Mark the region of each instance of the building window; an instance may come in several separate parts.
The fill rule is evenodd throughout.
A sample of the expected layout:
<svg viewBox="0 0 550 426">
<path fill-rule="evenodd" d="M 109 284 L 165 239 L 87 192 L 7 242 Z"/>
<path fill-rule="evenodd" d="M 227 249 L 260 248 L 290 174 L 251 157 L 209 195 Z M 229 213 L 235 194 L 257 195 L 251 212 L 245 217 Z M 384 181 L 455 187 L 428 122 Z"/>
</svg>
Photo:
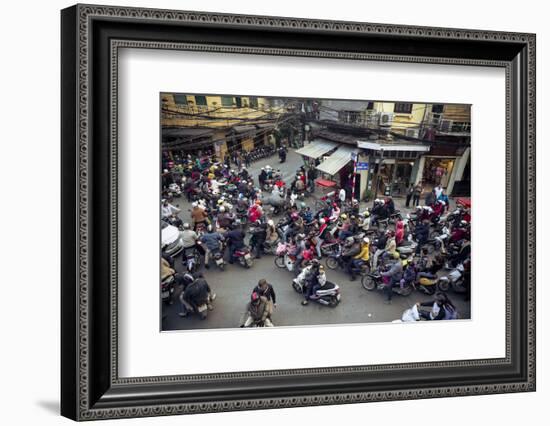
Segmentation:
<svg viewBox="0 0 550 426">
<path fill-rule="evenodd" d="M 227 107 L 232 107 L 233 105 L 233 97 L 225 96 L 221 96 L 222 106 Z"/>
<path fill-rule="evenodd" d="M 442 104 L 434 104 L 433 103 L 431 112 L 434 113 L 439 114 L 443 113 L 444 105 Z"/>
<path fill-rule="evenodd" d="M 183 94 L 175 94 L 173 95 L 175 104 L 179 105 L 183 105 L 187 106 L 188 104 L 187 100 L 187 96 Z"/>
<path fill-rule="evenodd" d="M 413 104 L 411 103 L 395 103 L 394 106 L 394 113 L 399 113 L 410 114 L 412 111 Z"/>
<path fill-rule="evenodd" d="M 197 96 L 196 94 L 195 98 L 195 102 L 197 106 L 207 106 L 207 101 L 206 96 Z"/>
<path fill-rule="evenodd" d="M 252 108 L 258 108 L 258 99 L 255 97 L 249 97 L 249 106 Z"/>
<path fill-rule="evenodd" d="M 344 123 L 357 124 L 362 122 L 361 111 L 338 111 L 338 119 Z"/>
<path fill-rule="evenodd" d="M 374 108 L 374 102 L 369 102 L 368 101 L 366 110 L 373 110 Z"/>
</svg>

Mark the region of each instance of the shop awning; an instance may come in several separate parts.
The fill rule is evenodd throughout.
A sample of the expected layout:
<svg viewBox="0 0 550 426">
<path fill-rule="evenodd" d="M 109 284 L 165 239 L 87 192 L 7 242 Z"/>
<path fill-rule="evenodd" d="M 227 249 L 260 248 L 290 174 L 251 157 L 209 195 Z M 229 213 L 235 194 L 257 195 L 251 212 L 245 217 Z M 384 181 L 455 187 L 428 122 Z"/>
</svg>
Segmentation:
<svg viewBox="0 0 550 426">
<path fill-rule="evenodd" d="M 337 144 L 333 142 L 321 140 L 313 140 L 308 144 L 301 148 L 295 151 L 296 153 L 304 156 L 316 159 L 337 147 Z"/>
<path fill-rule="evenodd" d="M 360 148 L 374 150 L 378 151 L 383 149 L 385 151 L 410 151 L 427 152 L 430 150 L 430 146 L 426 145 L 414 144 L 398 144 L 400 143 L 389 144 L 391 143 L 383 144 L 375 142 L 365 141 L 357 141 L 357 146 Z"/>
<path fill-rule="evenodd" d="M 319 165 L 316 168 L 322 172 L 330 175 L 334 175 L 348 163 L 352 160 L 352 153 L 358 154 L 358 148 L 354 148 L 347 146 L 340 146 L 337 150 L 326 159 Z"/>
</svg>

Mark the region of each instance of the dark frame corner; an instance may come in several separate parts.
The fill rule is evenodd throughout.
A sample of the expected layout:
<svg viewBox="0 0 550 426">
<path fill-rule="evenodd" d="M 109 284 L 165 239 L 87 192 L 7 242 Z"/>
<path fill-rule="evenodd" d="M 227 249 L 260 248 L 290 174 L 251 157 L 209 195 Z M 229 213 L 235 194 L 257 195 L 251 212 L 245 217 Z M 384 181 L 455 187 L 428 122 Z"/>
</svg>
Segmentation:
<svg viewBox="0 0 550 426">
<path fill-rule="evenodd" d="M 535 37 L 531 34 L 255 16 L 86 5 L 76 5 L 61 12 L 62 188 L 61 377 L 61 414 L 75 420 L 83 420 L 315 405 L 528 391 L 535 391 Z M 117 374 L 116 281 L 116 194 L 116 49 L 124 46 L 166 49 L 188 49 L 337 58 L 356 60 L 375 60 L 493 66 L 507 69 L 507 235 L 510 242 L 507 251 L 508 336 L 506 357 L 501 359 L 427 363 L 393 366 L 330 367 L 322 369 L 232 373 L 214 375 L 120 379 Z M 237 377 L 241 386 L 233 386 Z"/>
</svg>

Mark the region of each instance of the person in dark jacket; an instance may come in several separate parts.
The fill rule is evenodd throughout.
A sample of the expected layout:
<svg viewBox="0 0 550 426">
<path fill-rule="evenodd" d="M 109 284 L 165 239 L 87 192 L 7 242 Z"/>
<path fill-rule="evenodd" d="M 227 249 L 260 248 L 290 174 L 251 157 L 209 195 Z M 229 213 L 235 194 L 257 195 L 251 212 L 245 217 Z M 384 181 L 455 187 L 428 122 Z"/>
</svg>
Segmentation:
<svg viewBox="0 0 550 426">
<path fill-rule="evenodd" d="M 245 247 L 244 241 L 245 235 L 241 229 L 237 228 L 224 233 L 224 239 L 228 242 L 229 258 L 229 263 L 232 264 L 234 263 L 234 254 L 236 250 Z"/>
<path fill-rule="evenodd" d="M 256 258 L 260 259 L 263 252 L 263 246 L 266 240 L 267 228 L 267 224 L 259 220 L 257 220 L 254 225 L 249 229 L 252 235 L 250 241 L 250 245 L 251 251 L 256 251 Z"/>
<path fill-rule="evenodd" d="M 253 292 L 257 292 L 260 296 L 264 296 L 267 300 L 272 302 L 274 307 L 276 307 L 277 306 L 276 301 L 276 295 L 273 286 L 270 284 L 264 279 L 260 279 L 257 286 L 253 289 Z"/>
<path fill-rule="evenodd" d="M 430 228 L 429 221 L 426 219 L 416 226 L 415 231 L 415 237 L 417 241 L 416 254 L 420 254 L 422 246 L 427 242 L 429 236 L 429 232 Z"/>
<path fill-rule="evenodd" d="M 206 280 L 203 278 L 202 274 L 198 274 L 195 280 L 190 283 L 185 287 L 185 291 L 180 294 L 180 300 L 182 304 L 182 312 L 180 312 L 178 316 L 185 317 L 190 309 L 196 311 L 199 306 L 203 304 L 207 304 L 209 310 L 213 310 L 211 303 L 215 298 L 216 296 L 212 291 Z"/>
</svg>

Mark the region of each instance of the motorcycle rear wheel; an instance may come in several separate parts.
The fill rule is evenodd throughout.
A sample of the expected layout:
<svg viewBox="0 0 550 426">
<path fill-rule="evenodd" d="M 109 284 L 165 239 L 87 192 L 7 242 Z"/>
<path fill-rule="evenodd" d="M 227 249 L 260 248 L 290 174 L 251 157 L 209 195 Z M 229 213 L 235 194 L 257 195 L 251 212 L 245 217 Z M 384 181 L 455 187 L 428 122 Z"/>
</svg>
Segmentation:
<svg viewBox="0 0 550 426">
<path fill-rule="evenodd" d="M 446 280 L 439 280 L 437 284 L 437 289 L 440 291 L 447 292 L 449 289 L 449 282 Z"/>
<path fill-rule="evenodd" d="M 406 297 L 412 294 L 413 290 L 413 287 L 409 285 L 406 286 L 402 288 L 404 289 L 400 289 L 399 295 Z"/>
<path fill-rule="evenodd" d="M 362 277 L 361 282 L 362 285 L 364 289 L 368 291 L 372 291 L 376 289 L 377 286 L 373 278 L 367 275 L 366 275 Z"/>
<path fill-rule="evenodd" d="M 337 299 L 338 298 L 334 296 L 330 298 L 328 306 L 333 308 L 337 306 L 341 302 Z"/>
<path fill-rule="evenodd" d="M 326 265 L 329 269 L 334 270 L 338 268 L 338 260 L 334 257 L 328 257 L 326 260 Z"/>
<path fill-rule="evenodd" d="M 287 267 L 286 266 L 285 264 L 284 257 L 282 256 L 276 256 L 274 260 L 274 262 L 277 267 L 282 269 Z"/>
</svg>

